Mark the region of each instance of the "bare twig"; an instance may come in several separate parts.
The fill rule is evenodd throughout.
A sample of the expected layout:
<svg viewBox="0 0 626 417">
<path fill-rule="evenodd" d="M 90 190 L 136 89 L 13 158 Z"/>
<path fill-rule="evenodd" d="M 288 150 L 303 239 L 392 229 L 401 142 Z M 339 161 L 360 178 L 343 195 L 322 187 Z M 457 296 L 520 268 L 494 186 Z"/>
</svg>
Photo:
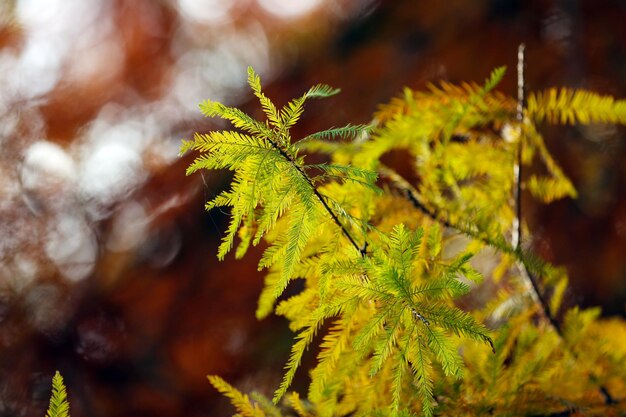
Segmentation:
<svg viewBox="0 0 626 417">
<path fill-rule="evenodd" d="M 516 210 L 516 216 L 513 221 L 512 228 L 512 237 L 511 241 L 514 248 L 519 248 L 521 244 L 522 232 L 521 221 L 522 215 L 521 188 L 522 166 L 522 161 L 523 141 L 520 134 L 517 150 L 516 161 L 514 165 L 514 179 L 513 198 Z M 524 65 L 524 56 L 525 46 L 522 42 L 518 49 L 517 80 L 518 93 L 517 102 L 517 112 L 516 117 L 519 124 L 518 129 L 522 130 L 524 104 L 525 98 Z"/>
<path fill-rule="evenodd" d="M 522 135 L 520 135 L 516 152 L 516 159 L 513 169 L 514 180 L 513 191 L 513 201 L 516 215 L 512 223 L 511 245 L 517 250 L 521 250 L 522 240 L 522 200 L 521 196 L 522 186 L 522 158 L 524 141 Z M 531 296 L 536 304 L 540 305 L 543 315 L 561 338 L 563 337 L 560 323 L 555 318 L 549 308 L 549 304 L 539 285 L 538 278 L 533 274 L 520 262 L 518 262 L 518 268 L 522 277 L 528 288 Z M 517 79 L 517 111 L 516 118 L 519 125 L 520 132 L 523 132 L 522 125 L 524 121 L 525 93 L 524 63 L 525 59 L 525 46 L 523 43 L 518 46 Z"/>
</svg>

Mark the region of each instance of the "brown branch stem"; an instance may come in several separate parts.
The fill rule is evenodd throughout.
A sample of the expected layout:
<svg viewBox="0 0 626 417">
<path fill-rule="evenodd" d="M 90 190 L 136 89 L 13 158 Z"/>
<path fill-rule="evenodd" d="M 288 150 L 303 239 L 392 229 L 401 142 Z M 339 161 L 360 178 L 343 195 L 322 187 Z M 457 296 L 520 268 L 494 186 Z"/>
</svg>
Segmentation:
<svg viewBox="0 0 626 417">
<path fill-rule="evenodd" d="M 522 197 L 521 199 L 523 167 L 522 161 L 524 140 L 522 135 L 520 135 L 518 141 L 516 160 L 514 167 L 514 187 L 513 196 L 515 207 L 516 217 L 514 220 L 512 234 L 512 243 L 516 250 L 521 249 L 522 239 Z M 541 307 L 545 318 L 547 319 L 561 340 L 564 340 L 561 324 L 550 311 L 548 306 L 548 302 L 545 297 L 539 286 L 538 279 L 520 262 L 518 262 L 520 272 L 532 289 L 532 293 L 535 299 Z M 516 116 L 520 131 L 522 133 L 522 125 L 524 122 L 525 94 L 525 78 L 524 76 L 525 46 L 522 42 L 518 48 L 517 77 L 517 112 Z M 605 401 L 605 404 L 613 404 L 614 400 L 606 387 L 600 385 L 599 390 Z M 577 357 L 576 353 L 570 350 L 574 357 Z"/>
<path fill-rule="evenodd" d="M 363 256 L 365 255 L 366 245 L 362 248 L 359 246 L 343 224 L 325 200 L 322 194 L 317 189 L 310 178 L 301 167 L 297 165 L 293 158 L 275 141 L 268 137 L 267 139 L 270 143 L 302 176 L 311 188 L 314 194 L 331 217 L 334 222 L 341 230 L 343 234 L 357 251 Z"/>
</svg>

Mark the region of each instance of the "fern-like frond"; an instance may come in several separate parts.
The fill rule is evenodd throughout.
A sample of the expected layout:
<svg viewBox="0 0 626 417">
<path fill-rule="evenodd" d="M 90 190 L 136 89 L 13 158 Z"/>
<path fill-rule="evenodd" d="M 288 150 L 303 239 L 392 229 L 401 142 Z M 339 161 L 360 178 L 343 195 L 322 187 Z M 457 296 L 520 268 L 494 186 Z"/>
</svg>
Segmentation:
<svg viewBox="0 0 626 417">
<path fill-rule="evenodd" d="M 398 417 L 407 411 L 403 406 L 402 401 L 402 396 L 405 386 L 405 380 L 409 370 L 406 359 L 402 353 L 397 353 L 395 359 L 391 383 L 392 395 L 391 411 L 390 415 L 394 417 Z M 426 408 L 424 415 L 428 417 L 432 416 L 432 410 Z M 433 392 L 425 394 L 430 398 Z"/>
<path fill-rule="evenodd" d="M 297 156 L 298 150 L 291 144 L 288 130 L 297 120 L 302 112 L 304 101 L 308 98 L 322 98 L 339 92 L 325 85 L 319 85 L 312 88 L 301 97 L 290 102 L 280 112 L 262 92 L 260 77 L 249 67 L 247 81 L 260 102 L 273 129 L 268 124 L 254 120 L 240 110 L 207 100 L 200 107 L 205 115 L 222 117 L 230 121 L 235 127 L 244 131 L 216 131 L 205 134 L 195 134 L 193 141 L 184 141 L 180 152 L 191 150 L 201 153 L 186 170 L 188 175 L 202 169 L 227 169 L 235 172 L 230 189 L 223 192 L 207 203 L 207 210 L 216 207 L 231 207 L 230 223 L 218 251 L 218 258 L 222 260 L 233 247 L 235 238 L 238 234 L 241 240 L 236 252 L 237 259 L 244 256 L 250 244 L 256 245 L 276 226 L 279 219 L 284 218 L 285 232 L 271 241 L 260 262 L 259 267 L 269 267 L 280 261 L 280 279 L 274 283 L 274 298 L 278 297 L 293 277 L 305 248 L 314 237 L 318 225 L 325 220 L 333 221 L 356 249 L 356 243 L 349 234 L 352 223 L 344 227 L 339 217 L 351 218 L 347 213 L 335 212 L 317 188 L 318 183 L 351 181 L 374 190 L 375 175 L 364 170 L 336 164 L 329 166 L 306 166 L 302 157 Z M 311 168 L 316 168 L 321 171 L 322 175 L 312 176 L 306 170 Z M 362 130 L 360 127 L 346 127 L 343 132 Z"/>
<path fill-rule="evenodd" d="M 295 332 L 299 331 L 309 326 L 313 312 L 315 312 L 319 305 L 319 296 L 315 290 L 311 288 L 308 288 L 303 291 L 285 300 L 280 301 L 276 307 L 275 311 L 276 315 L 283 316 L 290 321 L 290 329 Z"/>
<path fill-rule="evenodd" d="M 483 87 L 482 92 L 484 94 L 491 92 L 502 80 L 506 72 L 506 66 L 501 66 L 492 70 Z"/>
<path fill-rule="evenodd" d="M 330 97 L 337 94 L 341 92 L 341 90 L 330 86 L 326 84 L 317 84 L 309 89 L 304 95 L 308 98 L 315 98 L 317 99 Z"/>
<path fill-rule="evenodd" d="M 296 391 L 289 394 L 289 402 L 291 406 L 296 412 L 299 417 L 313 417 L 313 415 L 307 411 L 307 408 Z"/>
<path fill-rule="evenodd" d="M 437 360 L 441 365 L 443 371 L 446 376 L 453 376 L 458 379 L 461 378 L 463 369 L 464 368 L 462 360 L 457 351 L 457 347 L 449 340 L 447 335 L 443 331 L 432 326 L 428 326 L 424 331 L 428 345 L 431 351 L 435 353 Z"/>
<path fill-rule="evenodd" d="M 305 101 L 310 98 L 325 98 L 336 94 L 341 91 L 324 84 L 320 84 L 311 88 L 302 96 L 292 100 L 283 107 L 280 111 L 280 116 L 281 122 L 277 125 L 281 128 L 282 132 L 287 132 L 289 128 L 293 126 L 299 119 L 302 113 L 303 113 Z M 337 128 L 337 130 L 350 129 L 350 125 L 348 125 L 344 128 Z"/>
<path fill-rule="evenodd" d="M 543 202 L 548 203 L 564 197 L 565 196 L 575 196 L 576 192 L 573 186 L 569 181 L 565 181 L 560 178 L 551 178 L 539 177 L 535 175 L 532 175 L 527 182 L 526 185 L 531 193 Z"/>
<path fill-rule="evenodd" d="M 298 262 L 301 254 L 314 231 L 314 219 L 318 216 L 315 216 L 313 205 L 313 197 L 311 196 L 310 200 L 302 202 L 305 207 L 295 207 L 290 213 L 290 223 L 287 232 L 287 239 L 284 255 L 281 274 L 281 281 L 277 287 L 275 296 L 278 297 L 282 292 L 291 278 Z"/>
<path fill-rule="evenodd" d="M 340 367 L 349 369 L 350 367 L 345 358 L 347 349 L 350 349 L 350 340 L 356 319 L 353 315 L 337 320 L 325 336 L 323 341 L 320 345 L 321 350 L 318 356 L 318 364 L 311 372 L 311 384 L 309 388 L 309 398 L 320 403 L 324 401 L 324 394 L 329 388 L 328 381 L 338 372 Z"/>
<path fill-rule="evenodd" d="M 201 157 L 195 159 L 187 169 L 188 175 L 202 169 L 227 169 L 234 170 L 245 167 L 250 157 L 259 156 L 266 157 L 271 156 L 272 145 L 267 141 L 254 136 L 243 134 L 233 131 L 215 131 L 208 134 L 196 134 L 190 148 L 202 153 Z M 261 162 L 267 162 L 264 158 Z"/>
<path fill-rule="evenodd" d="M 218 376 L 210 375 L 207 378 L 214 388 L 230 399 L 234 407 L 235 407 L 242 417 L 265 417 L 266 415 L 257 404 L 251 402 L 247 395 L 242 393 Z"/>
<path fill-rule="evenodd" d="M 259 297 L 256 313 L 256 318 L 260 320 L 270 315 L 274 310 L 276 300 L 275 295 L 275 289 L 278 285 L 278 282 L 280 278 L 280 272 L 276 270 L 270 270 L 266 275 L 263 289 Z"/>
<path fill-rule="evenodd" d="M 573 185 L 550 154 L 546 146 L 542 137 L 532 124 L 525 124 L 522 131 L 526 140 L 526 148 L 531 149 L 533 153 L 537 153 L 548 172 L 548 176 L 540 177 L 536 175 L 532 175 L 526 184 L 530 192 L 537 198 L 546 203 L 568 196 L 573 198 L 578 195 Z"/>
<path fill-rule="evenodd" d="M 431 353 L 424 341 L 418 337 L 414 342 L 410 344 L 406 353 L 412 370 L 415 377 L 415 381 L 417 388 L 417 392 L 422 402 L 422 411 L 423 415 L 428 417 L 433 415 L 434 408 L 433 403 L 433 398 L 434 386 L 432 378 L 432 360 Z"/>
<path fill-rule="evenodd" d="M 278 128 L 282 128 L 283 122 L 281 115 L 273 103 L 262 91 L 260 78 L 252 68 L 253 67 L 248 67 L 247 74 L 248 72 L 248 83 L 255 95 L 259 100 L 264 111 L 268 119 L 272 125 Z"/>
<path fill-rule="evenodd" d="M 297 335 L 296 340 L 292 347 L 290 357 L 285 367 L 286 372 L 279 387 L 275 392 L 273 400 L 275 404 L 284 396 L 292 382 L 296 372 L 299 367 L 303 356 L 326 317 L 320 310 L 319 310 L 307 328 Z"/>
<path fill-rule="evenodd" d="M 316 132 L 309 135 L 299 141 L 297 146 L 301 147 L 308 141 L 316 140 L 353 139 L 361 137 L 370 133 L 373 129 L 372 125 L 357 124 L 357 125 L 349 124 L 345 126 L 337 128 L 332 128 Z"/>
<path fill-rule="evenodd" d="M 526 113 L 530 118 L 539 122 L 545 119 L 551 123 L 571 124 L 578 123 L 584 124 L 595 123 L 603 123 L 626 124 L 626 100 L 615 100 L 612 96 L 601 95 L 587 90 L 566 88 L 557 89 L 553 88 L 542 92 L 534 92 L 528 95 Z"/>
<path fill-rule="evenodd" d="M 445 329 L 451 331 L 458 336 L 463 336 L 467 338 L 488 344 L 495 353 L 495 348 L 493 342 L 486 329 L 483 325 L 478 324 L 473 316 L 457 308 L 451 308 L 438 304 L 427 305 L 423 303 L 416 304 L 422 311 L 424 316 L 431 322 L 439 325 Z"/>
<path fill-rule="evenodd" d="M 377 177 L 376 173 L 373 171 L 351 166 L 332 164 L 310 164 L 303 167 L 308 170 L 318 170 L 323 172 L 324 174 L 316 177 L 316 181 L 329 179 L 333 179 L 337 181 L 349 181 L 354 182 L 379 194 L 380 190 L 375 184 Z"/>
<path fill-rule="evenodd" d="M 328 264 L 327 268 L 335 274 L 335 286 L 340 292 L 339 299 L 355 299 L 367 308 L 360 313 L 362 324 L 356 328 L 351 338 L 353 348 L 363 360 L 367 360 L 370 376 L 377 378 L 388 378 L 385 374 L 392 366 L 392 411 L 396 414 L 404 410 L 400 407 L 403 390 L 407 389 L 407 377 L 409 373 L 422 380 L 418 392 L 429 397 L 419 397 L 426 415 L 432 415 L 432 389 L 435 373 L 430 365 L 434 362 L 439 363 L 445 375 L 460 377 L 463 366 L 451 335 L 459 335 L 491 344 L 486 328 L 475 321 L 472 316 L 451 305 L 443 304 L 457 296 L 467 293 L 468 286 L 457 280 L 472 255 L 464 252 L 446 264 L 442 264 L 438 256 L 439 252 L 437 238 L 442 239 L 439 230 L 433 227 L 426 235 L 423 230 L 411 231 L 401 224 L 394 227 L 390 234 L 379 234 L 380 244 L 372 249 L 371 256 L 349 262 Z M 436 276 L 430 279 L 419 271 L 429 271 Z M 330 355 L 334 345 L 328 345 L 326 354 Z M 430 265 L 422 270 L 423 263 Z M 328 340 L 341 340 L 334 337 Z M 400 357 L 404 365 L 399 364 Z"/>
<path fill-rule="evenodd" d="M 66 388 L 62 376 L 57 370 L 52 380 L 52 391 L 49 406 L 45 417 L 69 417 L 69 405 L 67 398 Z"/>
<path fill-rule="evenodd" d="M 271 130 L 264 124 L 254 119 L 237 108 L 225 106 L 224 104 L 210 100 L 206 100 L 199 105 L 199 107 L 201 112 L 208 117 L 219 117 L 229 121 L 237 128 L 245 131 L 251 134 L 263 136 L 271 136 Z"/>
<path fill-rule="evenodd" d="M 306 99 L 306 95 L 295 99 L 286 104 L 280 111 L 280 116 L 282 121 L 281 125 L 283 129 L 287 130 L 294 125 L 298 121 L 304 110 L 304 104 Z"/>
<path fill-rule="evenodd" d="M 381 369 L 385 363 L 393 353 L 397 352 L 399 348 L 398 343 L 398 337 L 402 334 L 403 326 L 403 315 L 407 312 L 399 305 L 397 311 L 391 310 L 389 315 L 387 316 L 385 325 L 377 338 L 373 340 L 372 349 L 373 353 L 370 370 L 370 375 L 375 376 Z"/>
</svg>

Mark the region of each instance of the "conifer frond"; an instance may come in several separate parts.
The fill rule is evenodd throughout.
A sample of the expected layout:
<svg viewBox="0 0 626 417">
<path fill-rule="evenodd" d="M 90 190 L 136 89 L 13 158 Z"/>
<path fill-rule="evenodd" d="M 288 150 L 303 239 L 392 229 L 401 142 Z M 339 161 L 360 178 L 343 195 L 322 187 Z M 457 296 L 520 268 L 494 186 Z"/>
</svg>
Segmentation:
<svg viewBox="0 0 626 417">
<path fill-rule="evenodd" d="M 458 336 L 463 336 L 467 338 L 485 343 L 489 345 L 494 353 L 495 347 L 492 340 L 488 335 L 487 330 L 483 325 L 478 324 L 473 316 L 457 308 L 448 308 L 450 307 L 435 304 L 431 305 L 420 304 L 417 305 L 424 313 L 428 320 L 439 325 L 445 329 L 451 331 Z"/>
<path fill-rule="evenodd" d="M 357 125 L 349 124 L 345 126 L 337 128 L 332 128 L 316 132 L 309 135 L 299 141 L 297 146 L 302 147 L 308 141 L 316 140 L 353 139 L 369 134 L 373 129 L 372 125 L 357 124 Z"/>
<path fill-rule="evenodd" d="M 487 93 L 491 91 L 500 83 L 504 76 L 506 72 L 506 66 L 501 66 L 496 68 L 491 72 L 489 78 L 485 82 L 483 89 L 483 94 Z"/>
<path fill-rule="evenodd" d="M 423 378 L 424 387 L 432 386 L 434 376 L 430 364 L 433 359 L 442 365 L 445 374 L 459 376 L 463 367 L 450 338 L 444 333 L 450 331 L 454 334 L 492 344 L 485 328 L 477 323 L 472 316 L 454 307 L 435 302 L 438 293 L 443 301 L 466 292 L 467 286 L 453 279 L 469 259 L 470 254 L 463 254 L 446 266 L 441 278 L 433 282 L 415 276 L 417 261 L 424 253 L 420 250 L 424 237 L 424 230 L 410 231 L 401 223 L 387 236 L 381 236 L 382 246 L 372 253 L 372 257 L 342 266 L 342 277 L 336 285 L 346 293 L 364 303 L 376 302 L 376 310 L 371 313 L 353 339 L 354 349 L 362 355 L 371 352 L 370 375 L 377 375 L 391 358 L 412 352 L 408 359 L 419 378 Z M 432 397 L 420 397 L 425 413 L 432 413 Z M 395 363 L 394 367 L 396 374 L 395 385 L 403 380 L 404 368 Z M 395 411 L 401 388 L 394 385 L 395 397 L 392 407 Z M 433 262 L 429 251 L 421 262 Z M 428 234 L 433 238 L 432 247 L 438 232 Z M 432 392 L 428 389 L 420 389 L 421 394 Z M 330 267 L 336 274 L 340 270 Z"/>
<path fill-rule="evenodd" d="M 527 142 L 527 147 L 531 149 L 533 153 L 537 153 L 548 172 L 549 176 L 543 177 L 532 175 L 526 184 L 530 192 L 537 198 L 546 203 L 568 196 L 574 198 L 578 195 L 573 185 L 549 153 L 542 136 L 537 131 L 533 125 L 526 124 L 523 129 L 523 134 Z"/>
<path fill-rule="evenodd" d="M 280 261 L 280 278 L 274 282 L 274 299 L 279 296 L 293 277 L 304 250 L 314 237 L 317 225 L 330 218 L 349 240 L 354 247 L 358 248 L 349 231 L 317 188 L 316 183 L 322 180 L 358 182 L 360 186 L 374 189 L 375 175 L 364 170 L 336 164 L 327 167 L 322 165 L 305 166 L 303 158 L 297 156 L 297 150 L 290 142 L 289 129 L 299 118 L 305 98 L 322 98 L 339 92 L 325 85 L 314 86 L 299 99 L 292 100 L 280 112 L 262 92 L 260 77 L 249 67 L 248 74 L 248 83 L 259 99 L 273 130 L 265 123 L 254 120 L 239 110 L 208 100 L 200 106 L 205 115 L 225 118 L 244 132 L 232 131 L 216 131 L 205 134 L 196 134 L 193 141 L 184 141 L 180 152 L 191 150 L 201 153 L 186 170 L 188 175 L 202 169 L 227 169 L 235 172 L 230 188 L 207 203 L 207 210 L 216 207 L 231 207 L 231 217 L 229 225 L 218 251 L 218 258 L 222 260 L 233 247 L 237 233 L 241 240 L 236 252 L 237 259 L 244 256 L 250 244 L 257 245 L 276 225 L 280 218 L 284 218 L 285 233 L 272 241 L 259 263 L 259 267 L 269 267 Z M 319 179 L 309 176 L 306 170 L 312 166 L 324 172 Z M 359 128 L 346 127 L 343 131 L 358 130 Z"/>
<path fill-rule="evenodd" d="M 286 372 L 280 385 L 274 394 L 273 401 L 276 404 L 284 396 L 292 382 L 296 372 L 300 364 L 303 354 L 311 343 L 313 339 L 326 317 L 319 309 L 314 320 L 313 318 L 308 327 L 296 336 L 296 342 L 293 344 L 290 357 L 285 367 Z"/>
<path fill-rule="evenodd" d="M 278 286 L 278 282 L 281 275 L 278 270 L 272 269 L 266 275 L 263 289 L 259 297 L 256 313 L 255 313 L 258 320 L 265 318 L 271 314 L 274 310 L 275 303 L 276 301 L 274 289 Z"/>
<path fill-rule="evenodd" d="M 297 392 L 292 392 L 289 396 L 289 402 L 290 404 L 296 412 L 298 416 L 299 417 L 312 417 L 312 416 L 306 409 L 306 408 Z"/>
<path fill-rule="evenodd" d="M 379 194 L 380 190 L 375 184 L 377 177 L 376 173 L 372 171 L 356 167 L 345 165 L 329 164 L 326 163 L 322 164 L 310 164 L 303 167 L 308 170 L 318 170 L 325 173 L 314 178 L 317 181 L 321 180 L 334 179 L 337 181 L 349 181 L 357 183 Z"/>
<path fill-rule="evenodd" d="M 256 403 L 260 409 L 264 412 L 267 417 L 283 417 L 283 413 L 281 412 L 281 408 L 273 404 L 271 400 L 264 395 L 258 392 L 254 391 L 250 393 L 250 397 L 253 403 Z"/>
<path fill-rule="evenodd" d="M 572 196 L 576 195 L 575 189 L 570 182 L 555 178 L 542 178 L 532 174 L 526 184 L 526 185 L 531 193 L 536 197 L 540 199 L 545 203 L 549 203 L 565 196 Z"/>
<path fill-rule="evenodd" d="M 291 101 L 280 110 L 281 123 L 279 125 L 284 132 L 295 124 L 299 119 L 304 109 L 304 104 L 307 99 L 312 98 L 317 99 L 329 97 L 339 93 L 340 89 L 336 89 L 324 84 L 320 84 L 311 88 L 302 96 Z M 342 128 L 337 128 L 338 132 L 344 130 L 348 131 L 352 128 L 349 124 Z"/>
<path fill-rule="evenodd" d="M 456 279 L 456 273 L 449 270 L 445 272 L 445 277 L 432 279 L 420 285 L 417 285 L 411 294 L 415 296 L 419 295 L 423 295 L 433 300 L 447 300 L 465 295 L 469 293 L 470 287 L 466 284 Z"/>
<path fill-rule="evenodd" d="M 57 370 L 52 379 L 52 391 L 49 406 L 45 417 L 69 417 L 69 405 L 67 398 L 66 388 L 62 376 Z"/>
<path fill-rule="evenodd" d="M 421 338 L 417 338 L 416 342 L 411 344 L 407 352 L 410 359 L 409 363 L 414 374 L 417 387 L 417 391 L 422 401 L 422 411 L 423 415 L 428 417 L 433 415 L 434 408 L 432 402 L 434 388 L 432 378 L 432 358 L 429 350 Z"/>
<path fill-rule="evenodd" d="M 207 376 L 209 381 L 214 387 L 218 391 L 230 399 L 234 407 L 235 407 L 242 417 L 265 417 L 266 415 L 259 407 L 258 405 L 251 402 L 247 395 L 242 393 L 218 376 L 212 375 Z"/>
<path fill-rule="evenodd" d="M 273 103 L 262 91 L 260 78 L 251 67 L 248 67 L 248 83 L 255 95 L 259 100 L 268 119 L 273 126 L 280 128 L 283 126 L 283 121 L 281 116 L 275 105 Z"/>
<path fill-rule="evenodd" d="M 293 126 L 298 121 L 304 110 L 304 104 L 306 99 L 306 95 L 295 99 L 286 104 L 280 111 L 280 115 L 282 122 L 282 127 L 286 130 Z"/>
<path fill-rule="evenodd" d="M 344 352 L 350 348 L 350 339 L 355 322 L 352 317 L 338 319 L 325 336 L 323 341 L 320 345 L 321 350 L 318 356 L 318 364 L 311 372 L 311 384 L 309 388 L 309 397 L 316 402 L 322 402 L 324 398 L 324 391 L 328 389 L 328 381 L 334 373 L 338 372 L 337 367 L 347 365 L 345 362 L 340 360 L 344 358 Z"/>
<path fill-rule="evenodd" d="M 264 124 L 252 118 L 237 108 L 225 106 L 221 103 L 213 101 L 207 99 L 199 105 L 201 112 L 208 117 L 219 117 L 229 121 L 237 128 L 245 131 L 251 134 L 263 136 L 271 136 L 271 130 Z M 185 146 L 181 149 L 182 153 L 186 150 Z"/>
<path fill-rule="evenodd" d="M 438 329 L 428 326 L 425 331 L 427 342 L 431 351 L 435 353 L 437 360 L 441 365 L 443 371 L 446 376 L 453 376 L 458 379 L 461 379 L 464 366 L 462 360 L 457 351 L 457 347 L 449 340 L 445 333 Z"/>
<path fill-rule="evenodd" d="M 562 276 L 559 280 L 554 283 L 554 290 L 550 302 L 550 312 L 554 317 L 558 316 L 558 313 L 563 301 L 564 295 L 568 285 L 568 280 L 567 276 Z"/>
<path fill-rule="evenodd" d="M 330 97 L 337 94 L 341 92 L 341 90 L 330 86 L 326 84 L 317 84 L 309 89 L 304 95 L 308 98 L 325 98 Z"/>
<path fill-rule="evenodd" d="M 400 416 L 403 411 L 405 411 L 402 406 L 402 395 L 405 379 L 405 375 L 407 374 L 408 368 L 405 358 L 401 353 L 398 353 L 395 361 L 395 365 L 393 371 L 391 387 L 392 391 L 391 416 L 395 417 Z M 432 410 L 427 407 L 423 409 L 425 416 L 430 417 L 432 414 Z M 431 398 L 432 393 L 428 393 L 428 398 Z"/>
<path fill-rule="evenodd" d="M 310 322 L 310 317 L 319 305 L 319 295 L 312 288 L 308 288 L 303 291 L 285 300 L 280 301 L 275 309 L 276 315 L 283 316 L 290 321 L 290 329 L 295 332 L 296 332 L 309 326 Z"/>
<path fill-rule="evenodd" d="M 587 90 L 566 88 L 557 89 L 553 88 L 542 92 L 535 92 L 528 95 L 526 114 L 538 123 L 545 119 L 550 123 L 573 124 L 605 123 L 626 124 L 626 100 L 616 100 L 612 97 L 598 94 Z"/>
</svg>

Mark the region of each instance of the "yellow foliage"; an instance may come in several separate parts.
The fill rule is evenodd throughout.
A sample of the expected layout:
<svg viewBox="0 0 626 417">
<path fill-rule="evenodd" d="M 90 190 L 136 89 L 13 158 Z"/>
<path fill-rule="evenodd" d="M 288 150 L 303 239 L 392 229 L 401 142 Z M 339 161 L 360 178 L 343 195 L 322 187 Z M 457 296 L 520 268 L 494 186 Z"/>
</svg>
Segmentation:
<svg viewBox="0 0 626 417">
<path fill-rule="evenodd" d="M 554 88 L 541 92 L 532 93 L 528 96 L 526 114 L 538 123 L 545 119 L 551 123 L 572 124 L 579 123 L 583 124 L 596 123 L 603 123 L 626 124 L 626 100 L 616 100 L 612 97 L 584 90 L 576 90 L 568 88 Z"/>
<path fill-rule="evenodd" d="M 620 399 L 626 395 L 626 326 L 622 320 L 602 320 L 597 310 L 570 309 L 559 323 L 558 319 L 568 279 L 565 273 L 509 242 L 520 220 L 512 197 L 520 186 L 542 202 L 576 196 L 575 188 L 548 151 L 534 123 L 546 119 L 552 122 L 626 122 L 625 104 L 590 92 L 561 89 L 530 95 L 521 121 L 517 117 L 517 100 L 493 90 L 504 75 L 504 68 L 495 69 L 482 85 L 443 83 L 424 92 L 405 89 L 404 95 L 379 108 L 372 123 L 321 130 L 297 141 L 290 133 L 307 99 L 328 97 L 339 91 L 320 84 L 279 110 L 262 92 L 260 79 L 250 68 L 248 81 L 268 120 L 257 121 L 235 108 L 206 100 L 200 107 L 206 115 L 227 118 L 236 129 L 197 135 L 180 148 L 200 153 L 187 171 L 225 168 L 235 172 L 231 188 L 212 199 L 206 207 L 231 207 L 231 222 L 218 254 L 222 259 L 238 240 L 237 258 L 264 239 L 268 245 L 258 265 L 268 269 L 256 316 L 262 318 L 273 312 L 286 318 L 296 335 L 281 384 L 274 395 L 274 404 L 253 402 L 218 377 L 208 377 L 214 386 L 230 398 L 240 415 L 355 416 L 496 416 L 545 415 L 572 412 L 618 412 L 605 393 Z M 486 278 L 496 282 L 500 289 L 469 311 L 459 308 L 460 300 L 484 281 L 477 253 L 485 249 L 494 260 Z M 306 400 L 287 391 L 306 352 L 315 339 L 321 340 Z M 408 154 L 413 183 L 380 161 L 390 151 Z M 516 179 L 514 165 L 520 161 L 523 165 L 541 164 L 545 173 Z M 277 302 L 290 280 L 304 280 L 303 291 Z M 306 152 L 328 153 L 331 163 L 306 164 Z"/>
</svg>

